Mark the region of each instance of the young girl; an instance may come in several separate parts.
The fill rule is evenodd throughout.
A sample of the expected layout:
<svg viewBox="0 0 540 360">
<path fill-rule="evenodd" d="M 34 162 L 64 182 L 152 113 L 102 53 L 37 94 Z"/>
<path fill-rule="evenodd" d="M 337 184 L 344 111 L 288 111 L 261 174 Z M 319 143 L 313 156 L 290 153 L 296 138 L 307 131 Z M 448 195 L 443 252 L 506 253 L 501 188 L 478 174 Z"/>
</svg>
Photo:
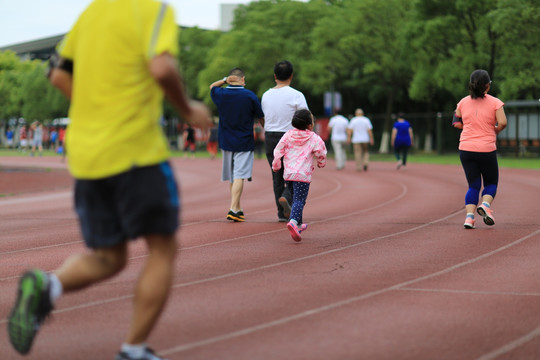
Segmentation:
<svg viewBox="0 0 540 360">
<path fill-rule="evenodd" d="M 327 151 L 324 142 L 317 134 L 313 132 L 313 117 L 310 111 L 306 109 L 302 109 L 295 112 L 292 121 L 293 129 L 286 132 L 283 136 L 274 150 L 274 159 L 272 163 L 272 168 L 275 173 L 281 169 L 281 159 L 283 156 L 284 170 L 284 179 L 292 192 L 293 202 L 289 221 L 287 226 L 294 241 L 301 241 L 301 232 L 307 229 L 307 225 L 302 222 L 303 211 L 308 193 L 314 168 L 313 159 L 315 157 L 317 161 L 317 165 L 320 169 L 326 165 L 326 155 Z"/>
</svg>

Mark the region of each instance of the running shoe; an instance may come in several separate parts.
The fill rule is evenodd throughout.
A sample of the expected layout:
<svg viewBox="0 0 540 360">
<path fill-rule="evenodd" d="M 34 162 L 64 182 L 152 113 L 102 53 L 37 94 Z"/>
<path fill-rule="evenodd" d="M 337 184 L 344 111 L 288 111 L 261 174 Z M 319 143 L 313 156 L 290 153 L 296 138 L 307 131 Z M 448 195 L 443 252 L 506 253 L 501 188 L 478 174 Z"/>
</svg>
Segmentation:
<svg viewBox="0 0 540 360">
<path fill-rule="evenodd" d="M 283 214 L 285 218 L 290 218 L 291 206 L 288 200 L 285 196 L 281 196 L 278 201 L 283 208 Z"/>
<path fill-rule="evenodd" d="M 289 221 L 287 225 L 287 227 L 294 241 L 299 242 L 301 241 L 300 229 L 298 227 L 293 221 Z"/>
<path fill-rule="evenodd" d="M 235 212 L 231 210 L 227 213 L 226 219 L 229 220 L 236 222 L 243 222 L 246 220 L 242 211 L 236 212 Z"/>
<path fill-rule="evenodd" d="M 465 223 L 464 224 L 464 228 L 467 229 L 474 229 L 475 227 L 475 219 L 474 219 L 470 217 L 466 217 Z"/>
<path fill-rule="evenodd" d="M 30 351 L 34 337 L 47 316 L 49 315 L 53 308 L 50 300 L 49 289 L 49 278 L 42 270 L 30 270 L 24 274 L 20 280 L 16 303 L 10 315 L 8 322 L 8 331 L 11 343 L 18 352 L 24 355 Z"/>
<path fill-rule="evenodd" d="M 307 224 L 303 224 L 299 227 L 298 228 L 298 232 L 301 233 L 307 229 Z"/>
<path fill-rule="evenodd" d="M 478 214 L 482 216 L 485 224 L 491 226 L 495 224 L 494 216 L 493 215 L 493 211 L 488 207 L 482 204 L 477 207 L 477 210 Z"/>
<path fill-rule="evenodd" d="M 116 355 L 115 360 L 165 360 L 167 359 L 157 356 L 155 353 L 151 348 L 147 347 L 146 347 L 144 356 L 142 357 L 132 357 L 125 352 L 121 351 Z"/>
</svg>

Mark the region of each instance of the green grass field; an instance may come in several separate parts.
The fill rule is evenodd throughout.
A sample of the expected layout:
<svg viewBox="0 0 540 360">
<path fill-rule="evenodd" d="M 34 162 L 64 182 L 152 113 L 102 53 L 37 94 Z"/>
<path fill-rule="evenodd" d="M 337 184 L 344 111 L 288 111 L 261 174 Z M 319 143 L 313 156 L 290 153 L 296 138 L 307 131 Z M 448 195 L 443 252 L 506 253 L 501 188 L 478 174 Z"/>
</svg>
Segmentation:
<svg viewBox="0 0 540 360">
<path fill-rule="evenodd" d="M 409 155 L 408 160 L 409 163 L 421 163 L 445 165 L 461 165 L 457 151 L 455 154 L 445 154 L 441 155 L 435 154 L 427 154 L 417 152 Z M 504 156 L 499 156 L 499 167 L 530 169 L 540 170 L 540 157 L 531 158 Z M 372 153 L 370 156 L 370 161 L 394 162 L 396 158 L 391 154 L 382 154 Z M 1 149 L 0 152 L 0 156 L 29 156 L 29 151 L 23 154 L 15 150 Z M 208 158 L 209 156 L 205 150 L 200 150 L 196 152 L 196 158 Z M 185 154 L 181 151 L 172 151 L 172 157 L 183 157 Z M 44 156 L 56 156 L 60 157 L 60 155 L 55 154 L 51 151 L 44 151 Z M 348 159 L 352 159 L 352 154 L 348 154 Z"/>
</svg>

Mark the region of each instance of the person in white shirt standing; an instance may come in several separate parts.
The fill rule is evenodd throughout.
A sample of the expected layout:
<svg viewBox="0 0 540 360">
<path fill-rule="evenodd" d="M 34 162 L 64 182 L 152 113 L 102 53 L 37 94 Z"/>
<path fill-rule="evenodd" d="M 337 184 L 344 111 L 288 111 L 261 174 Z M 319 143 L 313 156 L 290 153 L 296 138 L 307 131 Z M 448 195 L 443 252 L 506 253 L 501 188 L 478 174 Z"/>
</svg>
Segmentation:
<svg viewBox="0 0 540 360">
<path fill-rule="evenodd" d="M 261 101 L 262 108 L 265 120 L 264 126 L 265 134 L 265 150 L 267 159 L 271 169 L 274 158 L 274 150 L 281 138 L 287 131 L 292 129 L 291 120 L 297 110 L 304 109 L 309 110 L 305 97 L 301 92 L 295 89 L 290 86 L 293 78 L 293 66 L 290 62 L 285 60 L 275 64 L 274 69 L 274 77 L 276 86 L 266 91 L 263 95 Z M 281 166 L 281 170 L 277 172 L 272 172 L 273 182 L 273 189 L 278 213 L 278 218 L 279 222 L 288 222 L 291 210 L 292 198 L 290 191 L 286 188 L 283 176 L 283 166 Z"/>
<path fill-rule="evenodd" d="M 349 122 L 347 118 L 340 114 L 334 111 L 334 116 L 331 117 L 329 122 L 328 127 L 331 132 L 331 142 L 335 157 L 337 171 L 344 169 L 346 160 L 346 150 L 345 146 L 347 141 L 347 129 Z"/>
<path fill-rule="evenodd" d="M 354 152 L 355 163 L 357 171 L 367 171 L 369 163 L 369 157 L 368 146 L 374 144 L 374 139 L 372 129 L 372 125 L 370 119 L 365 116 L 362 109 L 358 108 L 355 112 L 355 117 L 353 117 L 349 123 L 347 131 L 347 142 L 348 144 L 352 143 Z"/>
</svg>

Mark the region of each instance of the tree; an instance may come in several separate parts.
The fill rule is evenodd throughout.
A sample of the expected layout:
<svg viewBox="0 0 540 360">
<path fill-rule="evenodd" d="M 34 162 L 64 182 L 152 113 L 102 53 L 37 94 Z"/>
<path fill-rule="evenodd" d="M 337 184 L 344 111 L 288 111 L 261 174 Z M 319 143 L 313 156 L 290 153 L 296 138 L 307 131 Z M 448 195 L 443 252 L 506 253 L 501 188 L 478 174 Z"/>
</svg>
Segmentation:
<svg viewBox="0 0 540 360">
<path fill-rule="evenodd" d="M 494 85 L 500 84 L 501 95 L 502 99 L 538 99 L 540 91 L 540 49 L 538 42 L 540 38 L 540 3 L 536 0 L 503 0 L 498 2 L 498 8 L 489 15 L 493 25 L 493 30 L 499 36 L 501 44 L 499 54 L 495 61 L 496 65 L 499 69 L 498 76 L 494 76 Z"/>
<path fill-rule="evenodd" d="M 209 96 L 208 85 L 217 79 L 224 77 L 232 67 L 241 67 L 246 74 L 248 88 L 252 90 L 260 96 L 269 88 L 275 85 L 273 78 L 273 67 L 276 62 L 286 59 L 292 62 L 295 67 L 295 73 L 294 84 L 302 84 L 298 79 L 302 78 L 303 69 L 301 60 L 310 57 L 310 40 L 309 31 L 323 15 L 320 8 L 309 3 L 286 0 L 275 0 L 271 1 L 255 2 L 246 5 L 241 5 L 237 8 L 232 30 L 221 37 L 216 46 L 210 53 L 210 62 L 205 70 L 199 75 L 199 96 L 205 98 L 205 102 L 213 106 Z M 305 92 L 309 90 L 300 86 L 299 90 Z"/>
<path fill-rule="evenodd" d="M 191 97 L 197 96 L 199 92 L 198 81 L 198 76 L 207 66 L 210 61 L 210 50 L 215 47 L 219 39 L 222 35 L 222 31 L 212 31 L 201 29 L 197 27 L 192 28 L 185 28 L 181 30 L 179 43 L 180 45 L 180 54 L 179 58 L 181 71 L 187 93 Z"/>
<path fill-rule="evenodd" d="M 45 75 L 47 68 L 47 64 L 35 59 L 34 61 L 25 62 L 24 70 L 20 74 L 21 89 L 20 96 L 22 104 L 21 113 L 24 118 L 28 121 L 40 120 L 42 122 L 47 122 L 58 117 L 66 117 L 69 106 L 69 101 L 56 89 L 50 85 Z"/>
<path fill-rule="evenodd" d="M 326 17 L 318 22 L 312 33 L 313 43 L 312 47 L 313 59 L 309 61 L 310 80 L 302 79 L 314 85 L 319 83 L 327 88 L 330 86 L 341 93 L 355 92 L 357 100 L 363 92 L 372 104 L 382 103 L 386 113 L 380 149 L 383 153 L 388 152 L 389 137 L 392 121 L 391 115 L 397 99 L 407 96 L 403 89 L 407 87 L 411 74 L 403 29 L 405 25 L 410 6 L 410 1 L 394 0 L 381 1 L 375 0 L 354 1 L 348 0 L 335 5 Z"/>
<path fill-rule="evenodd" d="M 20 80 L 17 72 L 21 65 L 20 61 L 14 52 L 10 51 L 0 52 L 0 119 L 6 120 L 10 118 L 17 117 L 17 118 L 21 116 L 21 102 L 17 95 L 19 94 L 16 90 L 20 87 Z"/>
</svg>

